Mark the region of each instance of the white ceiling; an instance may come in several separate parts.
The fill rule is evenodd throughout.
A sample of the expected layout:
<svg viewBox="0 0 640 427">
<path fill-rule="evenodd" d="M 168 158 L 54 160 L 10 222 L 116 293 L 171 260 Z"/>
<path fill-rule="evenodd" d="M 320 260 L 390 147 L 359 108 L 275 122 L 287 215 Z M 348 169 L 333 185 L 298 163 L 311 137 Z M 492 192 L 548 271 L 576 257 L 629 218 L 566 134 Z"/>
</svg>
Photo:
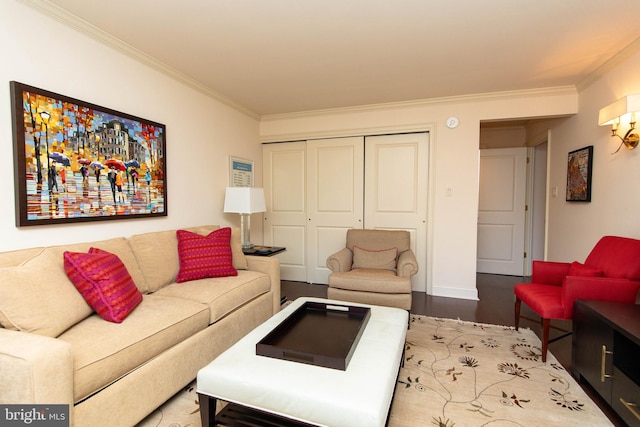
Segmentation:
<svg viewBox="0 0 640 427">
<path fill-rule="evenodd" d="M 64 21 L 91 33 L 94 26 L 167 66 L 172 73 L 190 80 L 257 115 L 263 115 L 494 92 L 578 85 L 621 50 L 640 38 L 640 0 L 20 0 L 65 16 Z"/>
</svg>

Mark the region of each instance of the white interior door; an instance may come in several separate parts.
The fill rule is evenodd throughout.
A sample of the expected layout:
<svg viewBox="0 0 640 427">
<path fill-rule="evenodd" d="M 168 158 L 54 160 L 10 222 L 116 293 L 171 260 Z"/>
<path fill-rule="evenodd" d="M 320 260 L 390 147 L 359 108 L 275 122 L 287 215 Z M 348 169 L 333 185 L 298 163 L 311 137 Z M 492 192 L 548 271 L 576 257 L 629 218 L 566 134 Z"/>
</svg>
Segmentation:
<svg viewBox="0 0 640 427">
<path fill-rule="evenodd" d="M 363 206 L 363 183 L 364 137 L 352 137 L 308 141 L 306 149 L 307 163 L 307 279 L 309 283 L 327 284 L 330 271 L 326 266 L 327 257 L 345 246 L 346 233 L 349 228 L 362 228 Z"/>
<path fill-rule="evenodd" d="M 282 144 L 268 144 L 263 146 L 263 178 L 267 211 L 264 216 L 264 240 L 266 245 L 283 246 L 288 250 L 277 255 L 280 261 L 281 269 L 281 280 L 306 281 L 307 277 L 306 254 L 307 243 L 306 238 L 306 225 L 307 221 L 306 208 L 306 142 L 297 142 Z"/>
<path fill-rule="evenodd" d="M 400 229 L 409 231 L 411 235 L 411 244 L 419 265 L 419 273 L 412 278 L 412 290 L 426 292 L 427 203 L 428 155 L 429 134 L 425 133 L 365 137 L 365 203 L 364 228 L 373 229 Z"/>
<path fill-rule="evenodd" d="M 512 275 L 523 275 L 524 271 L 526 166 L 526 147 L 519 148 L 483 149 L 480 153 L 480 180 L 478 218 L 477 255 L 477 271 L 481 273 Z"/>
</svg>

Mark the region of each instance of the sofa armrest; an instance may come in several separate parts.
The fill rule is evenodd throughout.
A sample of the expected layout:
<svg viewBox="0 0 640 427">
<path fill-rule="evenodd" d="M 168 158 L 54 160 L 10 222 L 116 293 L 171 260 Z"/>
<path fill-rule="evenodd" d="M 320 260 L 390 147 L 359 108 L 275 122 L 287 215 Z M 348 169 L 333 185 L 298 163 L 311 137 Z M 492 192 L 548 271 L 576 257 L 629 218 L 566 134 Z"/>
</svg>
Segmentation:
<svg viewBox="0 0 640 427">
<path fill-rule="evenodd" d="M 399 255 L 397 263 L 397 275 L 403 277 L 410 277 L 418 272 L 418 264 L 414 253 L 410 250 L 406 250 Z"/>
<path fill-rule="evenodd" d="M 280 302 L 281 294 L 280 265 L 278 258 L 273 256 L 270 257 L 246 255 L 248 270 L 261 272 L 266 274 L 269 276 L 271 284 L 271 292 L 273 292 L 273 312 L 274 314 L 280 311 L 281 301 Z"/>
<path fill-rule="evenodd" d="M 567 276 L 562 291 L 562 302 L 566 319 L 572 317 L 574 303 L 577 299 L 590 300 L 595 300 L 628 303 L 632 304 L 636 302 L 636 298 L 640 289 L 640 281 L 633 281 L 626 279 L 617 278 L 597 277 Z"/>
<path fill-rule="evenodd" d="M 339 251 L 331 255 L 327 258 L 326 265 L 332 272 L 344 272 L 352 270 L 353 258 L 353 254 L 350 249 L 345 247 Z"/>
<path fill-rule="evenodd" d="M 532 276 L 531 283 L 555 285 L 561 286 L 566 276 L 568 275 L 571 264 L 563 262 L 537 261 L 533 261 L 532 270 Z"/>
<path fill-rule="evenodd" d="M 0 403 L 7 404 L 64 404 L 73 405 L 73 358 L 70 344 L 61 340 L 35 334 L 4 329 L 0 327 L 0 381 L 3 385 L 0 389 Z"/>
</svg>

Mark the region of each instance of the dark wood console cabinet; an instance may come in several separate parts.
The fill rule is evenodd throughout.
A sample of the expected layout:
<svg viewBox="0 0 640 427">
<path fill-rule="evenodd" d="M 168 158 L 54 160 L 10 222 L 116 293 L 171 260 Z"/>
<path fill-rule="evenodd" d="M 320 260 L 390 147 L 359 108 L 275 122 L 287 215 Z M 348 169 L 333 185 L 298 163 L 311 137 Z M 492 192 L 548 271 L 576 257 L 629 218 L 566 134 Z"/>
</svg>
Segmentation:
<svg viewBox="0 0 640 427">
<path fill-rule="evenodd" d="M 577 379 L 588 382 L 596 391 L 629 426 L 640 426 L 640 305 L 615 303 L 600 301 L 584 301 L 580 300 L 575 303 L 573 318 L 572 355 L 572 373 Z"/>
</svg>

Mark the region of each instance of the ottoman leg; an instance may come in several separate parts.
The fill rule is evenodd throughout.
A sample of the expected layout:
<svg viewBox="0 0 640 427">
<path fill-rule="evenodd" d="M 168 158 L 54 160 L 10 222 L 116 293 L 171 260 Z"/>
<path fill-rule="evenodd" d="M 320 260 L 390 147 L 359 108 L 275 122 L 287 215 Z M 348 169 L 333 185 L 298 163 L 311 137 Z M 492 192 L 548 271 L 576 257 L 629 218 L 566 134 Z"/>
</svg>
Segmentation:
<svg viewBox="0 0 640 427">
<path fill-rule="evenodd" d="M 216 423 L 215 416 L 216 418 L 216 407 L 217 399 L 208 396 L 203 394 L 198 393 L 201 419 L 202 427 L 215 427 Z"/>
</svg>

